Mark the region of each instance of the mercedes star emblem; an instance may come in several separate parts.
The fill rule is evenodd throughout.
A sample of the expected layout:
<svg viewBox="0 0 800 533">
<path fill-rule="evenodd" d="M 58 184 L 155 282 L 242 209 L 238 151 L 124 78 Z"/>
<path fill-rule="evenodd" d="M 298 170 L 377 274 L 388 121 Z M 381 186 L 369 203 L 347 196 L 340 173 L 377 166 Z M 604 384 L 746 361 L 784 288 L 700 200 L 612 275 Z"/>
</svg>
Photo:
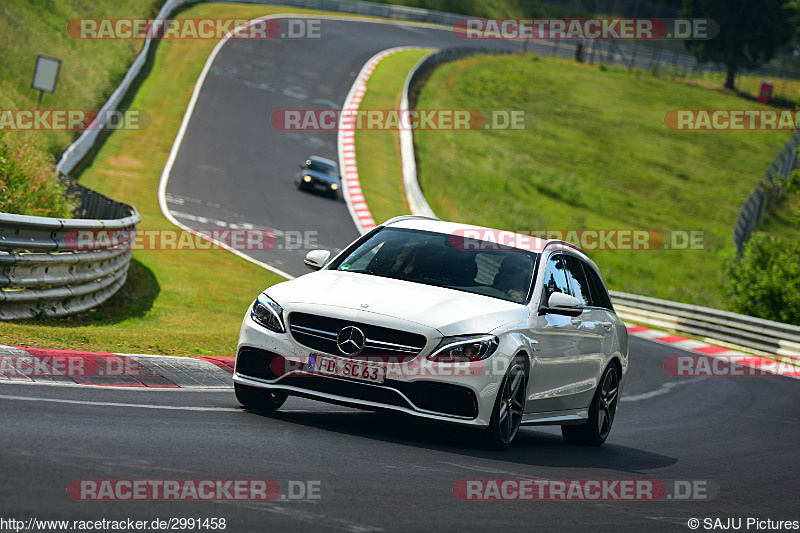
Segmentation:
<svg viewBox="0 0 800 533">
<path fill-rule="evenodd" d="M 345 326 L 339 333 L 337 337 L 337 346 L 342 353 L 348 355 L 357 355 L 363 350 L 366 339 L 362 330 L 354 326 Z"/>
</svg>

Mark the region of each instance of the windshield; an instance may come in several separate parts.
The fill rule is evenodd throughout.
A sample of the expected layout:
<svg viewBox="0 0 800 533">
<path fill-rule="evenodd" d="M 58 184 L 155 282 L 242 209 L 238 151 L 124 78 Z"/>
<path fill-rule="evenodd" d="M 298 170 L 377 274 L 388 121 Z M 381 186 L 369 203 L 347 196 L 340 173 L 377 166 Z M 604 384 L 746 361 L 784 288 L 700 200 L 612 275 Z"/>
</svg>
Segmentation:
<svg viewBox="0 0 800 533">
<path fill-rule="evenodd" d="M 332 269 L 398 279 L 489 296 L 519 303 L 527 301 L 536 262 L 539 254 L 510 248 L 500 249 L 493 242 L 488 246 L 471 246 L 467 249 L 463 246 L 453 246 L 455 240 L 444 234 L 393 228 L 385 228 L 372 236 L 343 258 L 332 265 Z"/>
<path fill-rule="evenodd" d="M 320 172 L 334 176 L 336 176 L 337 172 L 335 168 L 330 165 L 316 161 L 311 161 L 306 164 L 307 169 Z"/>
</svg>

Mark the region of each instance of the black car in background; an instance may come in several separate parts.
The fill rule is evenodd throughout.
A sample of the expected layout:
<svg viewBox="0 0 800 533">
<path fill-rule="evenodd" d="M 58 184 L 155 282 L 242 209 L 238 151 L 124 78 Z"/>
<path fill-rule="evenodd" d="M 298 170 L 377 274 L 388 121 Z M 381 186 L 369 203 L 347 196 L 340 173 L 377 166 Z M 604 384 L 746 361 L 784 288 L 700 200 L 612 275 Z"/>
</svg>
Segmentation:
<svg viewBox="0 0 800 533">
<path fill-rule="evenodd" d="M 304 163 L 300 165 L 300 170 L 295 177 L 295 185 L 300 189 L 312 191 L 336 197 L 341 187 L 341 179 L 338 169 L 338 165 L 332 160 L 316 156 L 310 156 Z"/>
</svg>

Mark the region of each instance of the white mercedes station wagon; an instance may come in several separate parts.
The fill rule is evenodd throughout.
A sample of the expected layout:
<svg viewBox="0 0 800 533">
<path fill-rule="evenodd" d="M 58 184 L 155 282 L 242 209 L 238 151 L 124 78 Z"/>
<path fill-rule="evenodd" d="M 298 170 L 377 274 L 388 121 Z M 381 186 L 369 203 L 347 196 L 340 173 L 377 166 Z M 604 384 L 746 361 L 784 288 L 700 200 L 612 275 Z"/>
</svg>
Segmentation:
<svg viewBox="0 0 800 533">
<path fill-rule="evenodd" d="M 395 217 L 362 236 L 335 257 L 320 249 L 309 252 L 304 263 L 315 272 L 272 286 L 259 295 L 245 315 L 239 337 L 234 377 L 236 397 L 247 409 L 276 411 L 290 395 L 369 409 L 389 409 L 424 418 L 480 428 L 488 446 L 500 449 L 512 443 L 522 424 L 558 424 L 566 441 L 600 447 L 610 434 L 628 365 L 627 329 L 615 313 L 598 268 L 579 248 L 564 242 L 416 216 Z"/>
</svg>

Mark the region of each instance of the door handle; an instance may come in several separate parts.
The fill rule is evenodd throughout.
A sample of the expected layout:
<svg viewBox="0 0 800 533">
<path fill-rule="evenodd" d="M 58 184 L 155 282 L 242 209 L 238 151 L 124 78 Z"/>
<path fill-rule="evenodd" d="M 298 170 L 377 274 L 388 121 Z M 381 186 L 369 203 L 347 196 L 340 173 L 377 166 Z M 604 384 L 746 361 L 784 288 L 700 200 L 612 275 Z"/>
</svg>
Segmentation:
<svg viewBox="0 0 800 533">
<path fill-rule="evenodd" d="M 606 330 L 609 331 L 612 329 L 613 325 L 611 322 L 603 322 L 603 325 Z"/>
<path fill-rule="evenodd" d="M 571 323 L 576 327 L 580 326 L 582 322 L 580 318 L 578 317 L 572 317 L 571 319 Z"/>
</svg>

